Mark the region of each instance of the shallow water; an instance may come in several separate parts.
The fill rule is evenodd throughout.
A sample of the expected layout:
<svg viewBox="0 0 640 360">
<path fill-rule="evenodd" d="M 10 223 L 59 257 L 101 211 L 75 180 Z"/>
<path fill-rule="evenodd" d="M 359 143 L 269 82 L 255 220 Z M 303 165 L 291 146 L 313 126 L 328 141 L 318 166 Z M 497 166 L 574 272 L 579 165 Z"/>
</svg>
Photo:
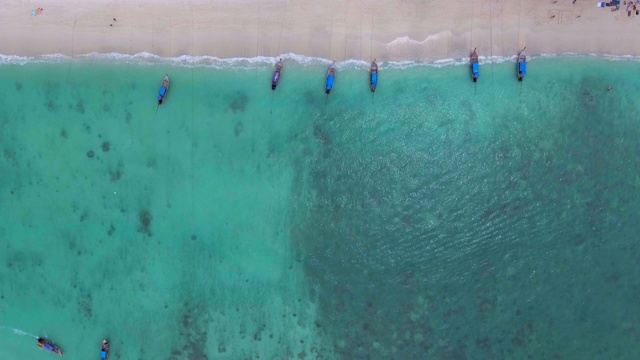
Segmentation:
<svg viewBox="0 0 640 360">
<path fill-rule="evenodd" d="M 375 97 L 368 91 L 366 70 L 346 67 L 339 70 L 334 90 L 328 98 L 323 91 L 325 67 L 286 63 L 280 87 L 271 93 L 269 67 L 217 69 L 94 63 L 4 65 L 0 67 L 0 175 L 0 340 L 0 359 L 48 357 L 31 338 L 10 329 L 52 338 L 72 358 L 97 356 L 102 337 L 110 338 L 113 358 L 219 359 L 264 358 L 382 359 L 627 358 L 640 352 L 638 343 L 640 256 L 637 243 L 640 171 L 640 80 L 637 62 L 573 57 L 532 60 L 524 83 L 515 82 L 513 63 L 483 64 L 479 82 L 474 87 L 464 66 L 382 69 Z M 163 74 L 171 75 L 172 87 L 165 103 L 157 109 L 154 99 Z"/>
</svg>

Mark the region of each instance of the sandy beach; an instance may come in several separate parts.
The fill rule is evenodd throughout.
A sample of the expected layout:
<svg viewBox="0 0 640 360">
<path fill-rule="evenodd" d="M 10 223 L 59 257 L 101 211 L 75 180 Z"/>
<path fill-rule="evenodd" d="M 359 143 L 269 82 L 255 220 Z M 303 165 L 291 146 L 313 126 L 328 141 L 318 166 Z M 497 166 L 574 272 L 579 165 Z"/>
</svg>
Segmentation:
<svg viewBox="0 0 640 360">
<path fill-rule="evenodd" d="M 510 56 L 526 45 L 530 54 L 557 54 L 571 52 L 585 54 L 640 55 L 640 38 L 636 35 L 640 16 L 628 16 L 623 6 L 615 13 L 609 8 L 598 8 L 594 0 L 557 0 L 471 0 L 463 2 L 451 2 L 431 0 L 374 0 L 330 1 L 314 3 L 285 0 L 257 1 L 123 1 L 80 1 L 63 0 L 54 2 L 23 1 L 6 3 L 1 10 L 3 21 L 0 25 L 0 54 L 30 56 L 58 53 L 71 56 L 96 52 L 132 54 L 146 52 L 165 57 L 185 55 L 208 55 L 222 58 L 268 56 L 289 53 L 340 60 L 377 58 L 386 61 L 432 61 L 440 59 L 467 57 L 470 48 L 477 47 L 481 56 Z M 33 17 L 32 9 L 43 8 L 42 14 Z"/>
</svg>

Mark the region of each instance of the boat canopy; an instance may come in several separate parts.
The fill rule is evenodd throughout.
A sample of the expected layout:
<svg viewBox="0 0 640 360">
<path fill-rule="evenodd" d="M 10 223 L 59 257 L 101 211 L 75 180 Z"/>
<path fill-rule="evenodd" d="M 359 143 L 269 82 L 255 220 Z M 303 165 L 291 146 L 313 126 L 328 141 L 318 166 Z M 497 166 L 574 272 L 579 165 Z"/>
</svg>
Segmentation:
<svg viewBox="0 0 640 360">
<path fill-rule="evenodd" d="M 479 77 L 479 64 L 477 63 L 473 63 L 472 66 L 472 71 L 475 77 Z"/>
<path fill-rule="evenodd" d="M 377 82 L 378 74 L 376 73 L 372 73 L 371 76 L 371 85 L 375 87 L 376 85 L 377 87 Z"/>
<path fill-rule="evenodd" d="M 327 90 L 331 90 L 334 82 L 334 77 L 333 75 L 329 75 L 327 79 L 326 86 L 327 86 Z"/>
<path fill-rule="evenodd" d="M 527 75 L 526 68 L 526 62 L 520 62 L 519 65 L 519 70 L 522 74 L 523 75 Z"/>
</svg>

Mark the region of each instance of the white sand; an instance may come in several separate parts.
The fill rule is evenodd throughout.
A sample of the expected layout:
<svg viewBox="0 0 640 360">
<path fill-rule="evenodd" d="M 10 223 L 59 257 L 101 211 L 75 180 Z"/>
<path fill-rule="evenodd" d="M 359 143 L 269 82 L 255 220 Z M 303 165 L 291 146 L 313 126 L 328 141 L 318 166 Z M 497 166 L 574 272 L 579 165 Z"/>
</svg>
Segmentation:
<svg viewBox="0 0 640 360">
<path fill-rule="evenodd" d="M 590 53 L 640 56 L 640 16 L 628 17 L 623 5 L 618 12 L 597 8 L 594 0 L 579 0 L 575 5 L 569 0 L 504 0 L 326 0 L 322 1 L 298 0 L 175 1 L 161 0 L 64 0 L 52 1 L 14 0 L 0 7 L 0 54 L 28 56 L 59 53 L 71 56 L 95 52 L 132 54 L 146 52 L 166 57 L 185 55 L 208 55 L 223 58 L 237 57 L 272 56 L 290 53 L 340 60 L 349 59 L 410 60 L 431 61 L 439 59 L 467 57 L 471 48 L 477 47 L 481 56 L 510 56 L 526 45 L 528 54 Z M 45 8 L 42 15 L 32 17 L 30 11 L 38 7 Z"/>
</svg>

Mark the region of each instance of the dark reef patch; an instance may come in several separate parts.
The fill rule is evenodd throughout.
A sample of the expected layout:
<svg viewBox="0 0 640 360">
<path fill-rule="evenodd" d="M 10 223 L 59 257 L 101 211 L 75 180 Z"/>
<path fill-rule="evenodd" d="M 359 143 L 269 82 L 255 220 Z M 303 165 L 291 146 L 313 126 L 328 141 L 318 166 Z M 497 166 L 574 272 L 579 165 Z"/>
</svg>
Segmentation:
<svg viewBox="0 0 640 360">
<path fill-rule="evenodd" d="M 208 317 L 205 309 L 188 304 L 184 304 L 185 308 L 180 316 L 180 322 L 182 325 L 180 332 L 181 337 L 185 340 L 180 350 L 183 355 L 180 357 L 172 357 L 169 359 L 208 360 L 209 358 L 205 351 L 207 340 Z M 226 347 L 222 341 L 218 345 L 218 353 L 226 352 Z"/>
<path fill-rule="evenodd" d="M 153 218 L 151 214 L 148 210 L 144 209 L 146 210 L 141 210 L 139 213 L 139 224 L 138 231 L 150 237 L 152 236 L 151 227 L 151 225 Z"/>
<path fill-rule="evenodd" d="M 307 105 L 313 105 L 315 102 L 316 104 L 316 98 L 317 98 L 314 91 L 308 90 L 306 90 L 303 96 Z"/>
<path fill-rule="evenodd" d="M 46 105 L 47 109 L 51 112 L 56 111 L 58 109 L 58 105 L 52 100 L 48 100 L 50 101 L 47 101 L 45 105 Z"/>
<path fill-rule="evenodd" d="M 9 161 L 15 161 L 16 157 L 16 152 L 10 149 L 4 149 L 3 154 L 4 158 Z"/>
<path fill-rule="evenodd" d="M 109 152 L 110 150 L 110 143 L 106 141 L 101 145 L 101 148 L 104 153 L 105 152 Z"/>
<path fill-rule="evenodd" d="M 327 131 L 321 125 L 317 124 L 314 127 L 314 136 L 324 144 L 331 144 L 331 140 L 329 135 Z"/>
<path fill-rule="evenodd" d="M 79 299 L 77 303 L 79 308 L 80 308 L 81 313 L 87 318 L 91 318 L 93 314 L 92 313 L 93 309 L 92 308 L 92 297 L 90 293 L 89 293 L 82 295 Z"/>
<path fill-rule="evenodd" d="M 237 138 L 242 132 L 243 130 L 243 124 L 240 122 L 239 122 L 235 125 L 234 129 L 234 133 Z"/>
<path fill-rule="evenodd" d="M 122 176 L 123 171 L 119 168 L 115 170 L 110 170 L 110 181 L 112 182 L 116 182 L 120 180 Z"/>
<path fill-rule="evenodd" d="M 493 313 L 495 306 L 496 300 L 494 299 L 482 299 L 479 304 L 478 308 L 478 312 L 481 314 L 489 314 Z"/>
<path fill-rule="evenodd" d="M 254 341 L 261 341 L 262 339 L 262 334 L 266 327 L 265 323 L 264 325 L 263 323 L 254 333 L 253 337 Z"/>
<path fill-rule="evenodd" d="M 60 137 L 61 137 L 65 139 L 69 138 L 68 137 L 68 134 L 65 128 L 62 128 L 60 131 Z"/>
<path fill-rule="evenodd" d="M 107 233 L 109 235 L 107 236 L 112 236 L 116 229 L 113 224 L 110 224 L 110 227 Z"/>
<path fill-rule="evenodd" d="M 15 82 L 15 87 L 16 91 L 21 91 L 22 87 L 22 83 L 20 82 Z"/>
<path fill-rule="evenodd" d="M 93 158 L 95 155 L 94 151 L 92 150 L 88 150 L 86 154 L 88 158 Z"/>
<path fill-rule="evenodd" d="M 229 104 L 229 108 L 235 113 L 240 112 L 244 112 L 249 99 L 247 95 L 243 92 L 237 92 L 232 100 Z"/>
<path fill-rule="evenodd" d="M 84 103 L 82 99 L 79 99 L 76 105 L 76 111 L 81 114 L 84 114 L 85 112 Z"/>
</svg>

